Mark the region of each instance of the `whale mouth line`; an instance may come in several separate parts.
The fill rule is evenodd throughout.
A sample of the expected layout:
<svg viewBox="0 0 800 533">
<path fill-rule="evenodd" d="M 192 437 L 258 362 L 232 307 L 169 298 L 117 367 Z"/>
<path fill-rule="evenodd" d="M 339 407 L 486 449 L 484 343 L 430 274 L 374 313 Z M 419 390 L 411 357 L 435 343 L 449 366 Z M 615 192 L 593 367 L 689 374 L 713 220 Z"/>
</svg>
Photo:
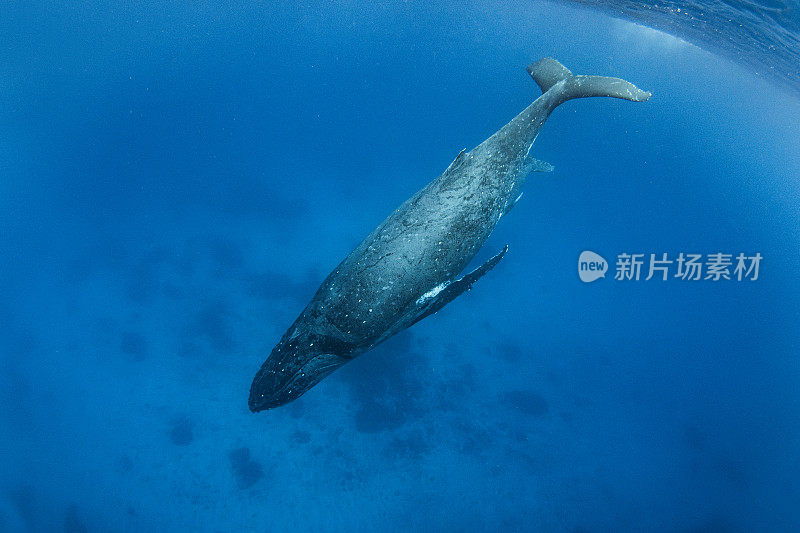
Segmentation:
<svg viewBox="0 0 800 533">
<path fill-rule="evenodd" d="M 309 375 L 306 371 L 307 367 L 317 358 L 315 357 L 303 365 L 295 372 L 290 380 L 276 391 L 276 395 L 281 395 L 289 390 L 291 393 L 291 388 L 300 378 Z M 326 371 L 330 368 L 330 373 L 343 363 L 335 362 L 323 366 L 319 368 L 314 369 L 315 374 L 324 374 L 323 377 L 327 375 Z"/>
<path fill-rule="evenodd" d="M 250 406 L 251 410 L 255 412 L 274 408 L 282 405 L 299 397 L 340 366 L 344 364 L 346 360 L 335 360 L 315 368 L 313 363 L 321 356 L 316 356 L 308 361 L 295 371 L 288 380 L 268 393 L 260 394 L 255 399 L 251 399 Z M 293 390 L 298 381 L 313 375 L 313 377 L 296 390 Z M 331 356 L 335 354 L 320 354 Z"/>
</svg>

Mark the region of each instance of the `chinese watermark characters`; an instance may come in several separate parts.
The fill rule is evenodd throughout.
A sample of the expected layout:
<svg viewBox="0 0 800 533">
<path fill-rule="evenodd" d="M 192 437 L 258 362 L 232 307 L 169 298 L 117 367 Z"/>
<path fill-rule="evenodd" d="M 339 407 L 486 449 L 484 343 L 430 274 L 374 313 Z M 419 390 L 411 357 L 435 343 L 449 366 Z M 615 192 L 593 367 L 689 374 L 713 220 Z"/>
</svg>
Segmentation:
<svg viewBox="0 0 800 533">
<path fill-rule="evenodd" d="M 759 276 L 759 269 L 763 256 L 758 252 L 752 255 L 724 253 L 720 252 L 705 254 L 680 252 L 677 256 L 664 253 L 620 253 L 616 257 L 614 279 L 618 281 L 641 281 L 678 279 L 686 281 L 756 281 Z M 606 271 L 609 267 L 604 258 L 593 252 L 585 251 L 579 257 L 578 273 L 581 281 L 590 282 L 605 276 Z"/>
</svg>

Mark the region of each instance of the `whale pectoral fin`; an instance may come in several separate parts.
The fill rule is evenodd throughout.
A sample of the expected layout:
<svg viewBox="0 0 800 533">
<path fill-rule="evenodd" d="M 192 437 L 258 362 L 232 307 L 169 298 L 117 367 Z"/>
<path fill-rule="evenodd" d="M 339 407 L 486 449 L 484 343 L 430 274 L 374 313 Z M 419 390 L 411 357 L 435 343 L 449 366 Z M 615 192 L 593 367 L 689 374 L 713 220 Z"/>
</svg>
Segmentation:
<svg viewBox="0 0 800 533">
<path fill-rule="evenodd" d="M 408 326 L 412 325 L 430 315 L 435 313 L 461 294 L 469 290 L 478 279 L 495 267 L 509 249 L 507 244 L 501 251 L 474 270 L 455 281 L 450 283 L 433 296 L 420 302 L 421 306 L 419 313 Z"/>
<path fill-rule="evenodd" d="M 508 200 L 501 214 L 501 216 L 505 216 L 516 204 L 522 197 L 524 193 L 520 193 L 517 197 L 512 200 Z"/>
<path fill-rule="evenodd" d="M 508 250 L 508 245 L 505 245 L 503 249 L 499 253 L 492 257 L 480 266 L 468 274 L 457 280 L 450 285 L 459 284 L 465 284 L 466 286 L 460 293 L 470 289 L 472 285 L 481 277 L 495 267 L 499 262 Z"/>
<path fill-rule="evenodd" d="M 535 172 L 551 172 L 554 170 L 554 166 L 552 164 L 533 158 L 528 158 L 525 163 L 524 170 L 527 174 Z"/>
</svg>

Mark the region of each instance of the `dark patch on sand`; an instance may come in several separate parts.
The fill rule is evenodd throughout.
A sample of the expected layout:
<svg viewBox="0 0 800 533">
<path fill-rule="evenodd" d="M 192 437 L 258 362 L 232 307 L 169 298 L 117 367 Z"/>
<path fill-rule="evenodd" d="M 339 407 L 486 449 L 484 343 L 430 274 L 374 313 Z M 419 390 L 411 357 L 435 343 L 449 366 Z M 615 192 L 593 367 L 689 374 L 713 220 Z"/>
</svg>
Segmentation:
<svg viewBox="0 0 800 533">
<path fill-rule="evenodd" d="M 418 431 L 414 431 L 404 436 L 397 437 L 391 440 L 384 450 L 384 456 L 391 461 L 404 460 L 402 459 L 415 461 L 420 459 L 429 451 L 430 447 L 427 440 L 422 433 Z"/>
<path fill-rule="evenodd" d="M 302 430 L 298 430 L 293 433 L 291 440 L 295 444 L 302 445 L 311 442 L 311 435 L 308 431 Z"/>
<path fill-rule="evenodd" d="M 251 454 L 249 448 L 243 447 L 230 451 L 229 458 L 235 479 L 239 488 L 244 489 L 251 487 L 264 477 L 264 472 L 261 464 L 251 459 Z"/>
<path fill-rule="evenodd" d="M 36 497 L 32 487 L 28 485 L 21 485 L 10 490 L 8 494 L 10 500 L 28 531 L 36 531 L 37 505 Z"/>
<path fill-rule="evenodd" d="M 706 447 L 707 435 L 697 426 L 692 424 L 685 428 L 685 434 L 686 442 L 690 449 L 694 451 L 703 451 Z"/>
<path fill-rule="evenodd" d="M 66 511 L 64 522 L 64 529 L 65 533 L 88 533 L 88 528 L 80 518 L 77 505 L 73 503 L 69 505 Z"/>
<path fill-rule="evenodd" d="M 141 361 L 145 359 L 147 354 L 147 344 L 145 338 L 137 332 L 124 332 L 120 342 L 120 350 L 125 354 L 132 357 L 137 361 Z"/>
<path fill-rule="evenodd" d="M 196 343 L 187 340 L 187 341 L 182 342 L 178 350 L 178 355 L 183 358 L 190 359 L 198 359 L 202 354 L 202 350 L 198 347 Z"/>
<path fill-rule="evenodd" d="M 202 307 L 195 316 L 190 328 L 190 333 L 207 339 L 211 347 L 218 352 L 227 353 L 231 352 L 234 346 L 234 342 L 230 329 L 228 318 L 230 311 L 227 305 L 221 301 L 217 301 L 209 303 Z"/>
<path fill-rule="evenodd" d="M 151 249 L 145 253 L 136 266 L 132 268 L 129 274 L 127 282 L 127 296 L 133 301 L 139 303 L 145 302 L 157 294 L 160 288 L 160 281 L 161 277 L 159 271 L 167 258 L 167 254 L 164 250 L 158 249 Z"/>
<path fill-rule="evenodd" d="M 526 390 L 508 391 L 502 397 L 502 401 L 509 407 L 516 410 L 520 413 L 534 417 L 540 417 L 548 413 L 549 409 L 547 401 L 540 395 L 534 392 Z"/>
<path fill-rule="evenodd" d="M 306 412 L 306 404 L 304 398 L 300 396 L 300 398 L 290 403 L 286 408 L 287 413 L 294 419 L 300 419 L 304 417 Z"/>
<path fill-rule="evenodd" d="M 499 344 L 495 349 L 500 358 L 509 363 L 515 364 L 520 362 L 523 358 L 524 353 L 520 346 L 515 343 L 506 341 Z"/>
<path fill-rule="evenodd" d="M 119 464 L 119 470 L 123 473 L 129 473 L 133 471 L 134 465 L 133 461 L 130 456 L 124 455 L 120 457 L 118 464 Z"/>
<path fill-rule="evenodd" d="M 191 444 L 194 439 L 194 424 L 192 420 L 185 416 L 180 416 L 173 419 L 169 433 L 172 443 L 178 446 L 185 446 Z"/>
<path fill-rule="evenodd" d="M 244 263 L 244 256 L 240 247 L 231 241 L 221 238 L 214 241 L 210 247 L 210 253 L 217 272 L 228 272 L 241 269 Z"/>
<path fill-rule="evenodd" d="M 420 376 L 426 374 L 424 359 L 414 350 L 414 336 L 408 332 L 402 332 L 371 351 L 348 364 L 339 371 L 341 378 L 348 384 L 355 409 L 355 423 L 358 430 L 363 433 L 375 433 L 398 428 L 407 422 L 421 417 L 426 411 L 426 404 L 422 398 L 425 391 L 423 382 Z"/>
</svg>

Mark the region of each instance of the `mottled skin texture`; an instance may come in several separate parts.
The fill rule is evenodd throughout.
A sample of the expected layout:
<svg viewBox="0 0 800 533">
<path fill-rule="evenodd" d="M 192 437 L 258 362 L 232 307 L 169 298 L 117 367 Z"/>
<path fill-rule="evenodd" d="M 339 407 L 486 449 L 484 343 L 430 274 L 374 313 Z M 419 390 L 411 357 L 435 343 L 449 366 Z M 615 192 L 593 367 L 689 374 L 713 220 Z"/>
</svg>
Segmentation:
<svg viewBox="0 0 800 533">
<path fill-rule="evenodd" d="M 586 96 L 612 96 L 640 101 L 650 96 L 626 82 L 612 78 L 574 76 L 554 60 L 544 59 L 528 68 L 545 93 L 488 139 L 468 153 L 462 152 L 444 173 L 413 195 L 371 232 L 361 243 L 324 281 L 309 304 L 283 337 L 254 379 L 249 402 L 251 410 L 257 411 L 282 405 L 298 397 L 338 367 L 415 322 L 436 296 L 436 288 L 452 283 L 485 243 L 501 216 L 513 206 L 523 182 L 530 170 L 544 170 L 546 165 L 531 158 L 528 153 L 541 128 L 553 109 L 568 99 Z"/>
</svg>

